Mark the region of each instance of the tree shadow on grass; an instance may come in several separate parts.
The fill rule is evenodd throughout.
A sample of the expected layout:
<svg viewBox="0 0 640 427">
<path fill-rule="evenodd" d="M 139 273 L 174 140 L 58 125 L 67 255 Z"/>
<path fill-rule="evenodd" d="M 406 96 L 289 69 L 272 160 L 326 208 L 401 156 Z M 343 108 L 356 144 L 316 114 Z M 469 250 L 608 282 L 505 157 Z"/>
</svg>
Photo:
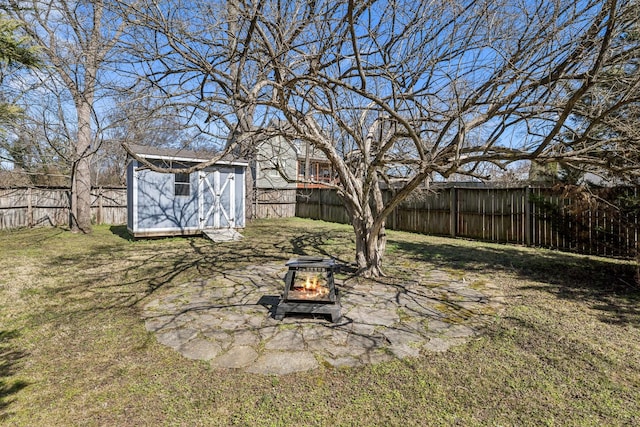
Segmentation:
<svg viewBox="0 0 640 427">
<path fill-rule="evenodd" d="M 521 289 L 543 289 L 562 299 L 584 301 L 603 314 L 599 317 L 603 322 L 617 324 L 640 324 L 640 288 L 634 285 L 635 268 L 633 264 L 592 258 L 573 254 L 544 250 L 525 250 L 515 247 L 479 244 L 471 246 L 448 244 L 417 243 L 395 240 L 392 245 L 415 261 L 432 264 L 436 268 L 452 268 L 470 272 L 489 274 L 493 272 L 511 274 L 524 280 L 538 282 L 534 285 L 528 284 Z"/>
<path fill-rule="evenodd" d="M 323 231 L 314 232 L 297 227 L 282 233 L 273 233 L 266 229 L 259 231 L 258 236 L 236 242 L 215 243 L 201 237 L 172 237 L 161 239 L 132 239 L 125 226 L 111 226 L 110 232 L 128 242 L 98 241 L 87 246 L 82 253 L 58 253 L 47 259 L 48 270 L 55 276 L 59 270 L 67 277 L 55 277 L 61 284 L 37 290 L 40 294 L 49 293 L 60 297 L 64 304 L 54 315 L 47 313 L 46 318 L 56 321 L 67 321 L 69 315 L 82 315 L 88 312 L 120 308 L 133 308 L 164 288 L 181 284 L 190 281 L 208 280 L 217 277 L 224 277 L 227 271 L 251 265 L 280 262 L 283 266 L 292 255 L 305 254 L 307 249 L 312 254 L 330 255 L 323 247 L 327 240 L 339 236 Z M 298 232 L 305 233 L 304 241 L 298 239 Z"/>
<path fill-rule="evenodd" d="M 210 245 L 203 238 L 185 238 L 178 250 L 168 242 L 169 249 L 165 252 L 161 246 L 148 246 L 132 254 L 132 258 L 114 261 L 104 256 L 104 248 L 98 248 L 85 254 L 86 258 L 91 259 L 91 270 L 78 275 L 71 284 L 56 287 L 56 293 L 65 295 L 65 298 L 73 298 L 76 303 L 81 302 L 75 307 L 84 307 L 86 312 L 96 309 L 131 308 L 165 287 L 179 284 L 184 281 L 208 279 L 217 275 L 222 275 L 228 266 L 241 264 L 251 260 L 257 263 L 271 261 L 272 258 L 261 254 L 258 249 L 240 250 L 229 249 L 221 251 L 219 245 Z M 62 255 L 56 259 L 49 260 L 54 265 L 65 263 Z"/>
<path fill-rule="evenodd" d="M 26 357 L 26 353 L 20 350 L 14 349 L 14 340 L 20 336 L 18 332 L 14 330 L 10 331 L 0 330 L 0 422 L 7 420 L 12 415 L 8 410 L 9 406 L 15 401 L 15 396 L 19 391 L 28 386 L 27 382 L 20 380 L 11 380 L 16 373 L 21 360 Z"/>
<path fill-rule="evenodd" d="M 351 254 L 352 238 L 349 233 L 326 226 L 310 228 L 307 224 L 288 223 L 285 227 L 280 224 L 258 224 L 247 230 L 244 240 L 237 242 L 215 243 L 201 237 L 172 237 L 161 239 L 133 239 L 124 226 L 113 226 L 108 230 L 120 239 L 93 239 L 88 235 L 86 245 L 67 251 L 57 252 L 46 258 L 45 275 L 49 273 L 54 280 L 54 285 L 37 286 L 34 292 L 50 302 L 44 306 L 34 306 L 33 318 L 35 322 L 47 321 L 64 323 L 92 312 L 114 309 L 137 309 L 154 295 L 166 288 L 194 281 L 205 281 L 217 278 L 226 278 L 226 272 L 240 268 L 273 263 L 281 263 L 283 267 L 290 258 L 301 255 L 320 255 L 333 258 L 342 264 Z M 209 285 L 215 286 L 215 281 Z"/>
</svg>

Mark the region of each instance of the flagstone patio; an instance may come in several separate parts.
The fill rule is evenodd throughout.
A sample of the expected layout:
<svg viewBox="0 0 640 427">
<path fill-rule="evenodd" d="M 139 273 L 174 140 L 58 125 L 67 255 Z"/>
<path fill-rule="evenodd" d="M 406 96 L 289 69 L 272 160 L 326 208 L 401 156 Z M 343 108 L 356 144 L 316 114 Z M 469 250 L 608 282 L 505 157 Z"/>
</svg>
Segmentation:
<svg viewBox="0 0 640 427">
<path fill-rule="evenodd" d="M 275 307 L 283 290 L 286 267 L 281 264 L 264 264 L 227 272 L 222 276 L 184 284 L 149 302 L 144 308 L 145 328 L 155 333 L 159 342 L 173 348 L 187 358 L 209 361 L 216 368 L 242 369 L 254 373 L 279 375 L 315 369 L 322 365 L 333 367 L 354 367 L 400 358 L 417 357 L 424 353 L 445 351 L 453 345 L 458 345 L 481 333 L 482 329 L 500 310 L 500 299 L 494 286 L 484 281 L 454 277 L 445 271 L 433 270 L 422 276 L 396 285 L 373 280 L 355 279 L 337 280 L 343 315 L 339 323 L 333 323 L 322 317 L 287 316 L 282 322 L 272 318 Z"/>
</svg>

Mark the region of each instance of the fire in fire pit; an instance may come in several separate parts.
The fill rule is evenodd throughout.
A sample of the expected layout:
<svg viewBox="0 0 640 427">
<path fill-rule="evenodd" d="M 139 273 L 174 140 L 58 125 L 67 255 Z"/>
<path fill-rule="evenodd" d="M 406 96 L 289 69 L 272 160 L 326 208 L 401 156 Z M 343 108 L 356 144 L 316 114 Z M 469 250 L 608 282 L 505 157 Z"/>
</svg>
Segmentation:
<svg viewBox="0 0 640 427">
<path fill-rule="evenodd" d="M 275 318 L 279 320 L 283 319 L 286 313 L 325 314 L 331 315 L 332 321 L 337 322 L 341 316 L 339 300 L 335 286 L 333 274 L 337 267 L 335 260 L 318 257 L 302 257 L 291 260 L 286 264 L 289 268 L 285 278 L 285 289 L 282 297 L 276 309 Z"/>
<path fill-rule="evenodd" d="M 288 298 L 292 300 L 298 299 L 309 300 L 321 300 L 326 298 L 330 291 L 327 285 L 327 280 L 320 274 L 309 272 L 299 272 L 296 276 L 293 285 L 289 291 Z"/>
</svg>

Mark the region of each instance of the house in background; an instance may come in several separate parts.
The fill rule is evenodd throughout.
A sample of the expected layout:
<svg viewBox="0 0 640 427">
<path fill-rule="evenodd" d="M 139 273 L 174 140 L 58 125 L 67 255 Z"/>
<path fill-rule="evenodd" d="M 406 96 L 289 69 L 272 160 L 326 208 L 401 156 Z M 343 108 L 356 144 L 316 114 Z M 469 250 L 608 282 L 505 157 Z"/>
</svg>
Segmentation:
<svg viewBox="0 0 640 427">
<path fill-rule="evenodd" d="M 330 163 L 323 153 L 311 146 L 300 141 L 289 141 L 281 136 L 275 136 L 261 142 L 257 145 L 251 166 L 254 179 L 252 209 L 252 217 L 258 218 L 279 217 L 294 217 L 296 212 L 296 198 L 299 190 L 307 188 L 320 188 L 334 181 L 334 174 Z"/>
<path fill-rule="evenodd" d="M 213 165 L 194 173 L 166 173 L 156 172 L 144 167 L 142 163 L 131 157 L 127 160 L 127 228 L 134 237 L 143 237 L 202 234 L 204 230 L 228 228 L 235 229 L 245 227 L 245 172 L 248 162 L 232 158 L 220 160 Z M 130 145 L 131 150 L 139 157 L 146 160 L 159 167 L 172 168 L 187 168 L 211 160 L 211 155 L 186 150 L 159 148 L 136 145 Z"/>
<path fill-rule="evenodd" d="M 252 190 L 251 207 L 251 218 L 294 217 L 296 206 L 296 185 L 295 181 L 297 176 L 296 161 L 297 156 L 295 147 L 281 136 L 276 136 L 259 142 L 255 148 L 251 165 L 253 181 L 250 185 Z"/>
<path fill-rule="evenodd" d="M 332 166 L 325 154 L 311 145 L 298 142 L 298 188 L 322 188 L 329 184 L 336 183 L 336 176 Z"/>
</svg>

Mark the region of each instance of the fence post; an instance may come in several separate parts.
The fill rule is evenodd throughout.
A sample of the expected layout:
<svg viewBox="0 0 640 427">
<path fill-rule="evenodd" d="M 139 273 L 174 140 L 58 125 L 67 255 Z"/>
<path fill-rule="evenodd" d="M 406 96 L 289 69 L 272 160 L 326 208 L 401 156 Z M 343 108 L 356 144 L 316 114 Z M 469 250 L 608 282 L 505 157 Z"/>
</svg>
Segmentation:
<svg viewBox="0 0 640 427">
<path fill-rule="evenodd" d="M 450 233 L 451 237 L 456 237 L 457 233 L 458 216 L 457 191 L 455 185 L 450 188 Z"/>
<path fill-rule="evenodd" d="M 103 204 L 102 187 L 98 187 L 98 209 L 97 220 L 97 224 L 102 224 L 103 220 Z"/>
<path fill-rule="evenodd" d="M 397 204 L 393 210 L 392 212 L 393 230 L 397 230 L 398 228 L 397 224 L 398 222 L 399 210 L 400 204 Z M 393 188 L 392 191 L 392 198 L 395 197 L 395 188 Z"/>
<path fill-rule="evenodd" d="M 531 245 L 532 223 L 532 214 L 530 194 L 531 194 L 531 188 L 528 184 L 525 188 L 525 198 L 524 202 L 525 204 L 524 208 L 525 210 L 524 214 L 525 216 L 524 221 L 525 231 L 524 229 L 525 235 L 525 245 L 529 246 Z"/>
<path fill-rule="evenodd" d="M 27 221 L 28 227 L 33 227 L 34 225 L 34 215 L 33 211 L 32 194 L 32 188 L 28 186 L 27 191 Z"/>
</svg>

